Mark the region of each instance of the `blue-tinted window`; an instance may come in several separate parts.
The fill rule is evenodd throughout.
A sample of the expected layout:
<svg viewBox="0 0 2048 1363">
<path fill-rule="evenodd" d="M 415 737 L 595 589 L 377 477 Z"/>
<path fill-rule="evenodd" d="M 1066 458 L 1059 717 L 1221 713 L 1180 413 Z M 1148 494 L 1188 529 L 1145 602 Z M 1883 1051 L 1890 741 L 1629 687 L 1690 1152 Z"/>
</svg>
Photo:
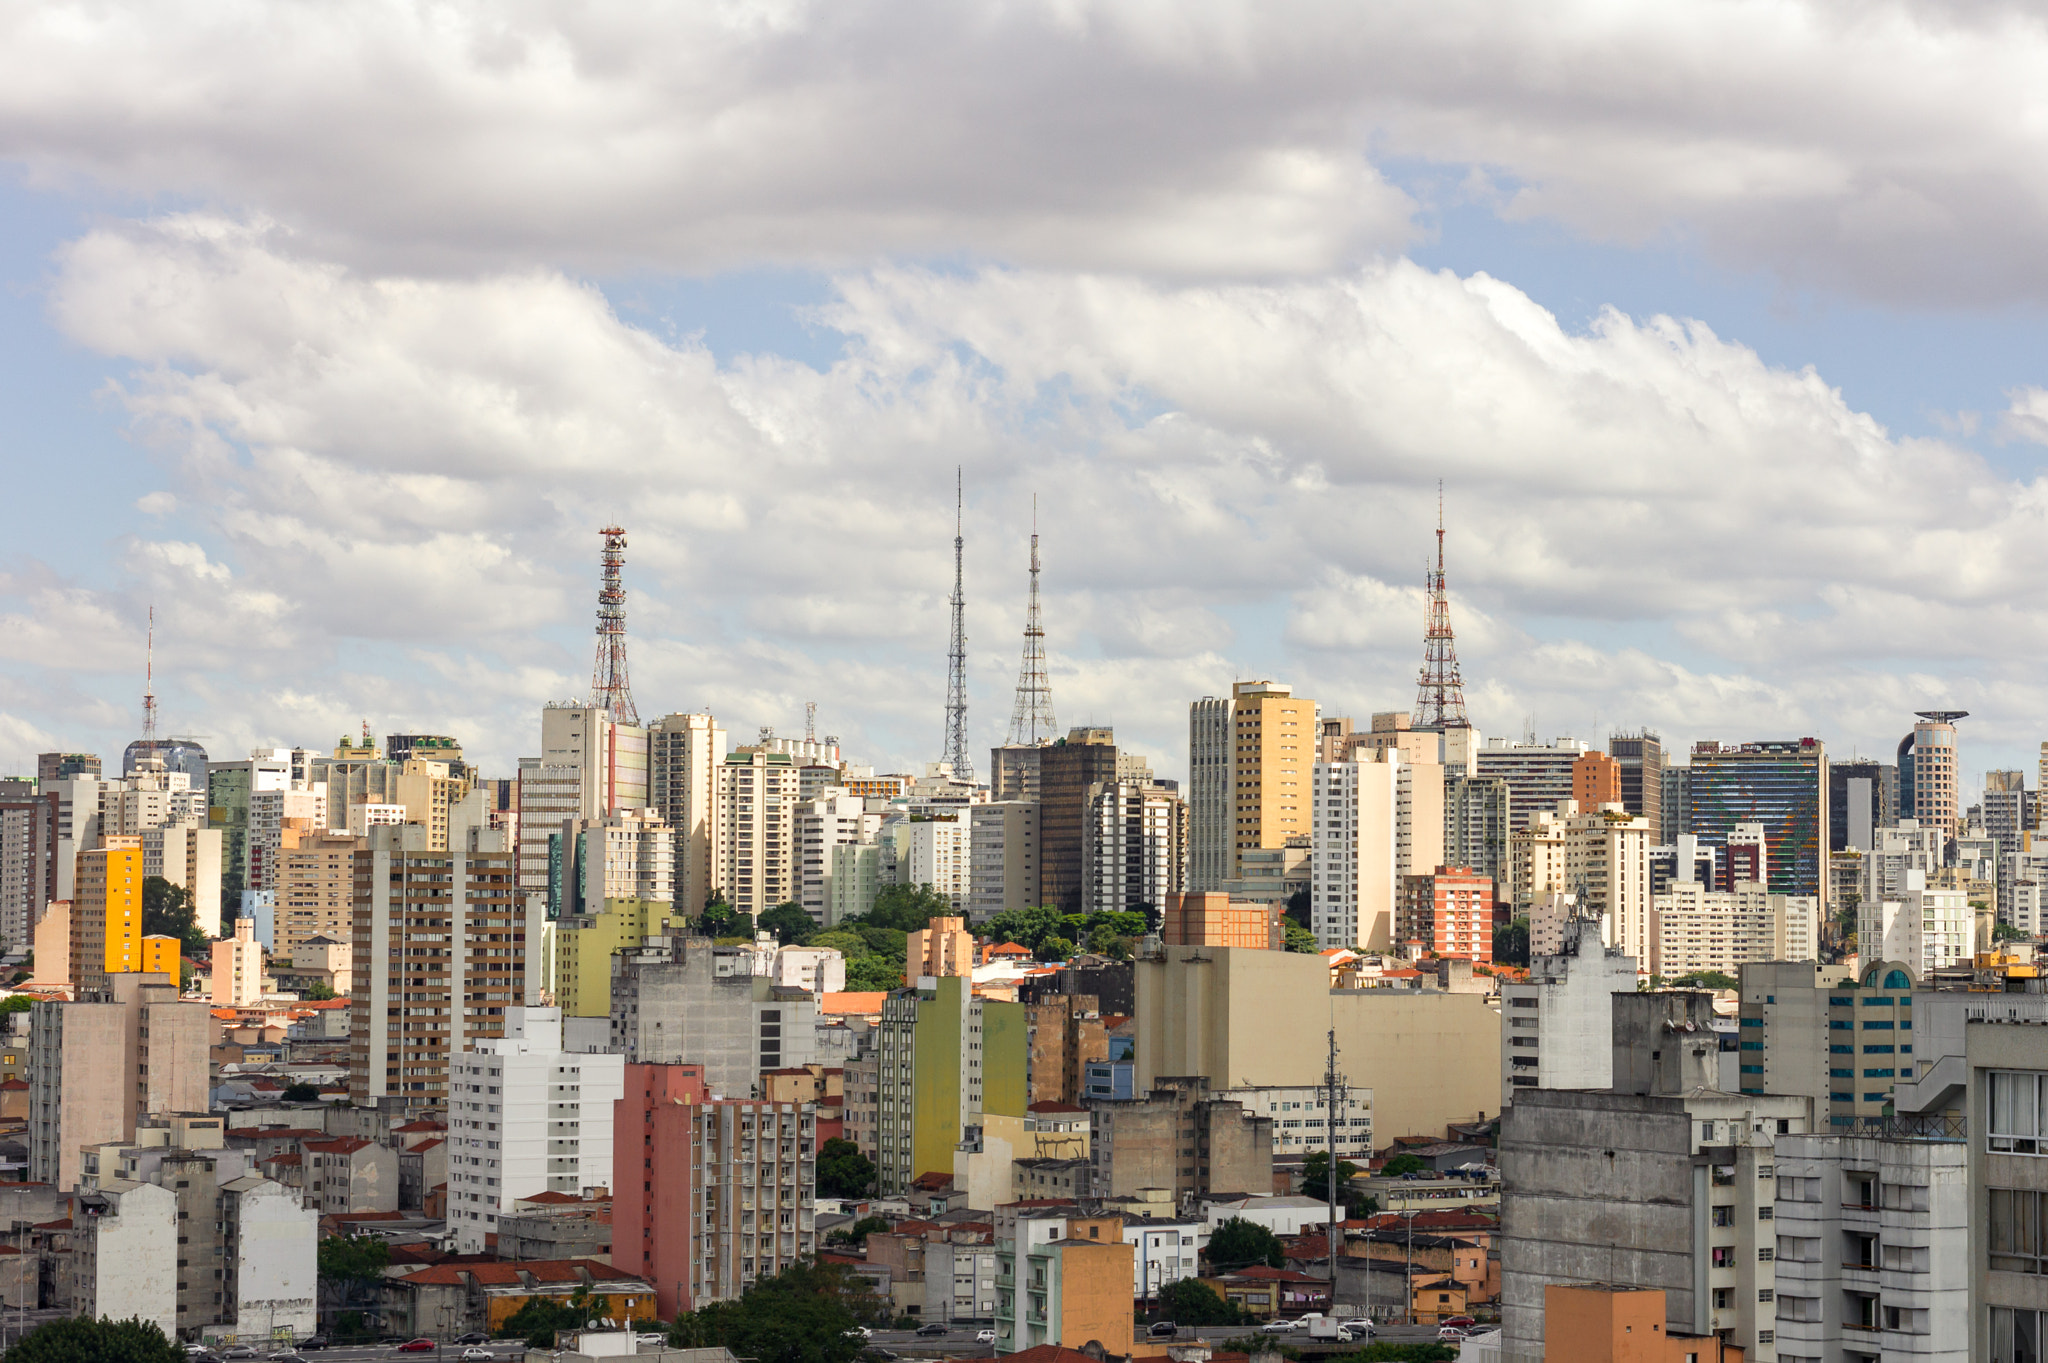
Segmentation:
<svg viewBox="0 0 2048 1363">
<path fill-rule="evenodd" d="M 1894 969 L 1886 975 L 1883 987 L 1890 989 L 1909 989 L 1911 985 L 1910 979 L 1903 970 Z"/>
</svg>

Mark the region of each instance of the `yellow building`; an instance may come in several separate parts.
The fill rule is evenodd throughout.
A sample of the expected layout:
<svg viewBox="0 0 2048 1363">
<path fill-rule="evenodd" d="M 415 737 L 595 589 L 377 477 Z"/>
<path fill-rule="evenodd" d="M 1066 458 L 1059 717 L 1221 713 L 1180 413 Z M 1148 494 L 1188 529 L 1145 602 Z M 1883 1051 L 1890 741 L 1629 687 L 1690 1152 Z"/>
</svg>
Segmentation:
<svg viewBox="0 0 2048 1363">
<path fill-rule="evenodd" d="M 71 981 L 80 992 L 105 990 L 109 975 L 143 970 L 142 943 L 143 853 L 140 836 L 110 838 L 107 846 L 82 852 L 78 857 L 70 935 Z"/>
<path fill-rule="evenodd" d="M 396 802 L 405 806 L 407 822 L 420 824 L 428 830 L 428 850 L 445 851 L 448 847 L 450 809 L 467 795 L 471 784 L 467 778 L 453 776 L 449 763 L 412 759 L 404 763 L 396 782 Z"/>
<path fill-rule="evenodd" d="M 140 972 L 162 974 L 172 983 L 180 983 L 182 944 L 180 939 L 166 935 L 146 935 L 141 940 Z"/>
<path fill-rule="evenodd" d="M 1310 834 L 1310 777 L 1318 751 L 1315 700 L 1294 696 L 1290 685 L 1264 681 L 1237 683 L 1233 688 L 1231 713 L 1235 818 L 1234 843 L 1235 850 L 1283 847 L 1289 837 Z M 1242 874 L 1238 865 L 1232 864 L 1232 875 Z"/>
<path fill-rule="evenodd" d="M 675 906 L 666 901 L 639 899 L 605 899 L 602 912 L 562 918 L 554 930 L 554 984 L 556 1000 L 565 1017 L 608 1017 L 610 1013 L 611 956 L 620 949 L 640 946 L 645 937 L 660 934 L 671 922 Z"/>
</svg>

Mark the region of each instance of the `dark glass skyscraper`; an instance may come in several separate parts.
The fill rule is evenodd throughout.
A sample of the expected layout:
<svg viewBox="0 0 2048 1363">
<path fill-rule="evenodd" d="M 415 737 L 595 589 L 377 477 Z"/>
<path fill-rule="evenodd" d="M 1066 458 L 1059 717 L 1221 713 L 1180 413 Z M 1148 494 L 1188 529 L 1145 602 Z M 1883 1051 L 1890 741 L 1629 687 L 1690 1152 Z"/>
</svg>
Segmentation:
<svg viewBox="0 0 2048 1363">
<path fill-rule="evenodd" d="M 1764 825 L 1768 882 L 1771 893 L 1827 898 L 1826 843 L 1830 826 L 1828 769 L 1823 743 L 1813 738 L 1726 745 L 1709 742 L 1696 744 L 1692 753 L 1690 786 L 1692 830 L 1703 844 L 1724 850 L 1735 827 L 1746 822 Z"/>
</svg>

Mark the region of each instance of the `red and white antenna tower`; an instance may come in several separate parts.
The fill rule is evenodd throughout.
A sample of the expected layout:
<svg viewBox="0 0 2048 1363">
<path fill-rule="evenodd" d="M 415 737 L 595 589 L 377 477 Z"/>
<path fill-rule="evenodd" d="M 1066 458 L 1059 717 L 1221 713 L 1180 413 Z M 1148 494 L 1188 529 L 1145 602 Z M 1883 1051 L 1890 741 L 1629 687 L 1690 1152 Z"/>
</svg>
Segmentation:
<svg viewBox="0 0 2048 1363">
<path fill-rule="evenodd" d="M 1436 564 L 1433 572 L 1426 570 L 1428 596 L 1425 633 L 1425 660 L 1420 673 L 1414 724 L 1417 729 L 1437 731 L 1470 728 L 1445 589 L 1443 500 L 1440 482 Z"/>
<path fill-rule="evenodd" d="M 153 604 L 149 607 L 146 652 L 146 680 L 142 706 L 142 760 L 145 767 L 154 765 L 153 760 L 157 755 L 157 701 L 153 688 L 153 624 L 154 612 Z"/>
<path fill-rule="evenodd" d="M 624 529 L 614 526 L 603 529 L 602 579 L 596 629 L 598 640 L 592 683 L 591 706 L 605 710 L 613 723 L 638 727 L 639 721 L 630 690 L 626 645 L 626 592 L 620 579 L 627 542 Z"/>
</svg>

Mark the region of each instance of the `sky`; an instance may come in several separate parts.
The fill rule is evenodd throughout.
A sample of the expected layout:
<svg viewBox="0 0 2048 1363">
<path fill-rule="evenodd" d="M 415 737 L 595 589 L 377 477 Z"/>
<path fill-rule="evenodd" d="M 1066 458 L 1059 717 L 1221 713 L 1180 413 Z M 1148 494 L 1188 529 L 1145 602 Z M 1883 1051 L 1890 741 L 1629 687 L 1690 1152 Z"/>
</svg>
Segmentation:
<svg viewBox="0 0 2048 1363">
<path fill-rule="evenodd" d="M 541 704 L 588 695 L 601 527 L 626 527 L 632 688 L 642 716 L 709 708 L 735 737 L 801 732 L 806 701 L 854 759 L 901 771 L 941 756 L 956 469 L 963 483 L 971 738 L 980 750 L 1005 738 L 1017 675 L 1035 501 L 1054 706 L 1062 724 L 1110 724 L 1164 776 L 1185 774 L 1187 702 L 1250 678 L 1284 679 L 1337 715 L 1412 708 L 1441 483 L 1451 605 L 1472 719 L 1484 733 L 1588 738 L 1648 728 L 1681 753 L 1694 739 L 1822 738 L 1834 753 L 1889 753 L 1921 708 L 1961 709 L 1965 776 L 2038 760 L 2048 580 L 2048 25 L 2027 8 L 1990 3 L 1349 4 L 1204 0 L 723 0 L 719 3 L 30 3 L 0 13 L 0 443 L 13 511 L 0 563 L 0 771 L 54 748 L 117 754 L 138 731 L 150 608 L 161 727 L 224 756 L 372 731 L 455 734 L 489 775 L 536 751 Z"/>
</svg>

